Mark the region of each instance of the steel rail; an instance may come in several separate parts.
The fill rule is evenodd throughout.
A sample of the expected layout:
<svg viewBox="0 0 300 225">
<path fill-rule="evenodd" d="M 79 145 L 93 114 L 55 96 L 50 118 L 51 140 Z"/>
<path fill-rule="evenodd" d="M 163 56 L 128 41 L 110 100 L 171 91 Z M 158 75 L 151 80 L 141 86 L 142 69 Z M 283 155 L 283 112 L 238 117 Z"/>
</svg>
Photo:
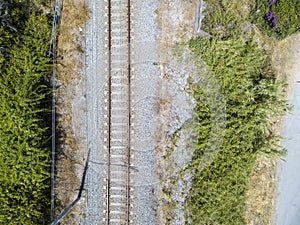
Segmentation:
<svg viewBox="0 0 300 225">
<path fill-rule="evenodd" d="M 108 3 L 108 52 L 109 50 L 108 59 L 108 147 L 107 145 L 108 152 L 107 173 L 107 178 L 106 199 L 106 225 L 109 225 L 110 221 L 110 215 L 109 217 L 110 207 L 110 171 L 111 163 L 110 159 L 111 149 L 111 105 L 112 94 L 111 92 L 112 76 L 112 57 L 111 53 L 112 49 L 112 38 L 111 19 L 112 15 L 111 8 L 111 0 L 109 0 Z"/>
<path fill-rule="evenodd" d="M 128 57 L 128 85 L 128 133 L 128 137 L 127 144 L 128 142 L 127 157 L 127 172 L 126 193 L 126 201 L 127 199 L 126 206 L 126 225 L 129 225 L 130 217 L 129 219 L 130 213 L 130 165 L 131 145 L 131 40 L 131 20 L 130 16 L 131 12 L 130 5 L 130 0 L 127 0 L 128 21 L 128 31 L 127 35 L 128 45 L 128 53 L 127 51 Z"/>
</svg>

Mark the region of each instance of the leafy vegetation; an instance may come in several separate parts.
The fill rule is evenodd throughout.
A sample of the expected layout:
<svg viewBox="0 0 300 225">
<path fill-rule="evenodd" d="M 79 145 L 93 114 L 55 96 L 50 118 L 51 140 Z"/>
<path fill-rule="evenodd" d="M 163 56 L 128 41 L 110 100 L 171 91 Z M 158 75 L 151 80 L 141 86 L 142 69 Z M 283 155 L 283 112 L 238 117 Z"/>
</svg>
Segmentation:
<svg viewBox="0 0 300 225">
<path fill-rule="evenodd" d="M 197 104 L 195 110 L 195 119 L 197 126 L 195 131 L 197 139 L 195 143 L 195 150 L 192 162 L 187 170 L 194 174 L 193 182 L 187 205 L 189 212 L 189 219 L 192 224 L 223 224 L 245 224 L 246 194 L 252 168 L 258 155 L 277 156 L 285 153 L 278 145 L 279 137 L 272 132 L 273 119 L 286 113 L 289 108 L 282 94 L 285 84 L 276 81 L 275 73 L 270 63 L 270 59 L 265 50 L 258 46 L 252 37 L 252 31 L 245 32 L 246 16 L 238 13 L 239 3 L 224 1 L 213 1 L 208 5 L 207 16 L 204 22 L 206 31 L 214 36 L 210 37 L 199 37 L 190 41 L 190 47 L 195 54 L 205 61 L 210 70 L 208 76 L 215 79 L 221 87 L 221 93 L 226 102 L 226 126 L 223 138 L 223 143 L 219 150 L 210 145 L 209 139 L 211 135 L 213 111 L 209 103 L 210 99 L 202 85 L 190 83 Z M 202 162 L 207 151 L 215 151 L 214 160 L 208 165 Z"/>
<path fill-rule="evenodd" d="M 269 0 L 271 1 L 263 0 L 256 0 L 252 10 L 251 18 L 252 22 L 256 23 L 263 32 L 269 36 L 273 36 L 279 39 L 284 38 L 300 30 L 300 1 L 290 0 Z"/>
<path fill-rule="evenodd" d="M 6 22 L 1 23 L 0 30 L 1 35 L 0 44 L 2 50 L 0 56 L 0 97 L 1 101 L 0 116 L 0 198 L 1 205 L 0 210 L 0 224 L 49 224 L 50 184 L 50 152 L 48 148 L 49 133 L 47 127 L 48 123 L 45 119 L 49 113 L 47 106 L 47 101 L 50 91 L 46 85 L 51 67 L 51 61 L 47 56 L 49 48 L 51 27 L 49 25 L 49 18 L 40 13 L 35 13 L 33 8 L 27 8 L 29 2 L 12 2 L 10 1 L 6 3 L 7 7 L 6 12 Z M 23 19 L 19 20 L 21 16 Z"/>
</svg>

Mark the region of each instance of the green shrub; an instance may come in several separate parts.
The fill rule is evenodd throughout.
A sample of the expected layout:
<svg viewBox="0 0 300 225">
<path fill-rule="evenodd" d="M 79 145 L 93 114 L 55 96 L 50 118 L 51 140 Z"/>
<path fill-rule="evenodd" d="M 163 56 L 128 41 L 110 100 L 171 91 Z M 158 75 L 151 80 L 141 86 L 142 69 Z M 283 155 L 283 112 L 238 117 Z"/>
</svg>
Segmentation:
<svg viewBox="0 0 300 225">
<path fill-rule="evenodd" d="M 195 133 L 198 138 L 195 143 L 195 150 L 189 170 L 195 173 L 189 199 L 187 199 L 187 206 L 192 224 L 219 224 L 223 225 L 230 224 L 245 224 L 244 216 L 246 204 L 246 194 L 251 171 L 258 153 L 270 156 L 284 154 L 279 149 L 277 145 L 279 137 L 272 134 L 272 118 L 282 115 L 287 111 L 287 105 L 281 93 L 284 84 L 276 82 L 275 75 L 266 52 L 253 41 L 249 40 L 245 41 L 238 32 L 233 32 L 233 36 L 229 34 L 226 37 L 222 34 L 213 38 L 199 37 L 190 41 L 190 47 L 196 55 L 205 61 L 210 70 L 208 75 L 216 79 L 222 90 L 222 94 L 226 101 L 226 126 L 223 144 L 208 167 L 203 161 L 205 151 L 213 149 L 213 146 L 207 146 L 210 135 L 212 111 L 205 91 L 201 85 L 190 84 L 194 97 L 197 103 L 195 116 L 196 128 Z"/>
<path fill-rule="evenodd" d="M 189 84 L 196 103 L 193 129 L 195 137 L 193 158 L 187 170 L 194 175 L 189 197 L 186 202 L 188 220 L 191 224 L 212 225 L 230 225 L 245 224 L 246 194 L 251 173 L 256 159 L 258 155 L 279 156 L 285 153 L 278 145 L 279 137 L 272 132 L 272 119 L 285 114 L 289 108 L 282 93 L 285 83 L 276 81 L 275 72 L 266 51 L 255 42 L 249 28 L 249 14 L 248 7 L 253 6 L 252 16 L 258 8 L 262 11 L 251 19 L 255 21 L 260 21 L 260 28 L 267 32 L 281 38 L 295 32 L 298 28 L 299 14 L 295 15 L 299 6 L 296 2 L 291 12 L 287 12 L 287 2 L 293 1 L 279 1 L 271 7 L 279 17 L 278 26 L 275 31 L 263 17 L 270 9 L 268 1 L 256 1 L 256 6 L 252 1 L 245 7 L 240 7 L 242 3 L 225 0 L 212 0 L 207 3 L 206 16 L 203 22 L 203 29 L 213 37 L 198 37 L 190 41 L 190 48 L 196 56 L 205 62 L 210 70 L 206 75 L 199 75 L 206 79 L 217 83 L 226 104 L 226 110 L 222 105 L 218 106 L 219 96 L 212 94 L 214 88 L 207 87 L 203 84 Z M 226 120 L 218 120 L 225 125 L 219 127 L 225 130 L 219 135 L 222 131 L 214 130 L 213 120 L 218 117 L 217 108 L 221 107 L 226 114 Z M 286 23 L 283 14 L 289 19 L 289 25 L 284 31 L 280 23 Z M 218 135 L 222 142 L 221 146 L 212 140 L 218 140 Z"/>
<path fill-rule="evenodd" d="M 44 85 L 49 76 L 51 65 L 51 61 L 47 56 L 49 47 L 50 37 L 49 21 L 47 17 L 43 15 L 30 14 L 22 30 L 17 33 L 12 33 L 13 39 L 5 53 L 1 61 L 0 92 L 0 99 L 1 103 L 0 114 L 0 198 L 1 205 L 0 210 L 0 224 L 49 224 L 50 184 L 50 152 L 47 146 L 48 145 L 49 135 L 47 131 L 47 122 L 45 118 L 49 112 L 46 107 L 46 100 L 50 90 Z M 12 38 L 8 38 L 2 42 L 10 42 Z"/>
</svg>

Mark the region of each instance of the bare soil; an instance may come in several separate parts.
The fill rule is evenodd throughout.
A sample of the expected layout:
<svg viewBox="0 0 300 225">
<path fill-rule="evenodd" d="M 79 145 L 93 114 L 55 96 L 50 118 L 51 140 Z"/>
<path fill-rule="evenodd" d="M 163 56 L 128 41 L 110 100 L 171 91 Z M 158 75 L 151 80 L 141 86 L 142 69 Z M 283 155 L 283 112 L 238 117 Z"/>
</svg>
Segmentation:
<svg viewBox="0 0 300 225">
<path fill-rule="evenodd" d="M 89 17 L 87 8 L 85 6 L 84 0 L 80 1 L 65 0 L 63 6 L 61 17 L 60 32 L 58 40 L 57 54 L 57 82 L 59 86 L 56 93 L 57 131 L 57 145 L 56 176 L 55 185 L 56 205 L 55 212 L 57 216 L 70 204 L 77 198 L 84 166 L 86 153 L 83 147 L 83 135 L 80 126 L 80 118 L 77 118 L 84 105 L 83 101 L 74 100 L 83 98 L 82 89 L 84 85 L 82 73 L 82 69 L 84 64 L 84 38 L 82 30 Z M 84 216 L 83 211 L 84 206 L 80 202 L 75 207 L 61 222 L 61 224 L 80 224 L 80 218 Z"/>
<path fill-rule="evenodd" d="M 193 65 L 193 62 L 186 60 L 190 57 L 190 53 L 187 43 L 195 34 L 196 6 L 197 1 L 193 0 L 189 1 L 175 0 L 162 0 L 157 13 L 157 21 L 160 29 L 159 42 L 159 64 L 161 76 L 159 99 L 156 106 L 157 122 L 157 129 L 156 136 L 157 146 L 156 151 L 158 162 L 158 166 L 157 171 L 159 175 L 161 183 L 161 188 L 158 192 L 158 212 L 159 212 L 157 224 L 185 224 L 185 219 L 186 213 L 184 207 L 185 198 L 188 192 L 191 176 L 182 177 L 180 171 L 187 165 L 191 158 L 186 145 L 189 134 L 184 132 L 180 132 L 180 136 L 174 147 L 174 133 L 184 125 L 186 121 L 192 117 L 193 106 L 191 98 L 185 91 L 188 88 L 187 79 L 192 74 L 193 68 L 188 66 L 188 64 Z"/>
</svg>

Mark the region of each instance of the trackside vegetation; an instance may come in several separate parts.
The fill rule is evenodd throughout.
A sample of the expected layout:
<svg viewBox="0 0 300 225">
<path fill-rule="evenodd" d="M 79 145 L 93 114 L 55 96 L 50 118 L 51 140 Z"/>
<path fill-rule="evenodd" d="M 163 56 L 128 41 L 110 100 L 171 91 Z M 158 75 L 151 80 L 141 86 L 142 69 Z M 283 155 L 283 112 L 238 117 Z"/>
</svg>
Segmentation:
<svg viewBox="0 0 300 225">
<path fill-rule="evenodd" d="M 256 42 L 254 30 L 249 29 L 250 19 L 249 14 L 241 12 L 242 3 L 222 0 L 207 2 L 206 17 L 203 22 L 203 29 L 213 36 L 210 37 L 197 37 L 189 42 L 190 49 L 208 65 L 209 69 L 208 76 L 217 80 L 221 88 L 221 93 L 226 102 L 226 120 L 222 146 L 214 157 L 213 161 L 208 165 L 203 164 L 203 158 L 207 149 L 214 151 L 214 146 L 208 146 L 212 128 L 211 123 L 214 109 L 210 108 L 209 99 L 201 85 L 191 84 L 192 93 L 196 101 L 195 118 L 197 125 L 195 132 L 197 138 L 195 142 L 195 150 L 188 171 L 194 174 L 193 182 L 187 202 L 188 218 L 189 224 L 214 225 L 229 225 L 246 224 L 245 218 L 246 204 L 246 195 L 251 174 L 255 161 L 259 155 L 274 156 L 281 156 L 285 151 L 278 146 L 280 138 L 271 131 L 274 119 L 285 114 L 290 109 L 283 95 L 285 83 L 277 81 L 275 72 L 272 67 L 270 57 L 267 52 Z M 284 36 L 295 31 L 289 30 Z M 291 28 L 297 26 L 290 23 Z M 290 3 L 295 1 L 281 1 Z M 259 0 L 256 5 L 263 1 Z M 271 4 L 266 0 L 267 4 Z"/>
<path fill-rule="evenodd" d="M 276 82 L 266 56 L 263 51 L 253 42 L 246 43 L 242 38 L 231 38 L 226 40 L 218 39 L 199 38 L 191 41 L 190 46 L 209 66 L 211 73 L 221 84 L 222 94 L 226 100 L 226 127 L 222 147 L 211 164 L 207 168 L 203 168 L 201 163 L 204 152 L 208 148 L 207 144 L 211 128 L 211 110 L 207 102 L 205 94 L 198 86 L 192 86 L 194 97 L 198 103 L 196 107 L 196 121 L 198 121 L 197 131 L 198 141 L 191 166 L 195 176 L 189 200 L 193 224 L 244 224 L 245 198 L 248 182 L 253 165 L 258 154 L 274 155 L 282 154 L 278 149 L 277 142 L 279 137 L 272 135 L 272 117 L 283 115 L 287 108 L 286 102 L 280 97 L 280 91 L 282 84 Z"/>
<path fill-rule="evenodd" d="M 29 1 L 2 1 L 0 29 L 0 97 L 1 101 L 0 116 L 0 224 L 49 224 L 50 204 L 50 151 L 48 147 L 50 137 L 47 119 L 50 113 L 48 100 L 51 92 L 47 85 L 51 69 L 51 59 L 47 57 L 51 34 L 51 25 L 50 18 L 38 11 L 36 7 Z"/>
</svg>

